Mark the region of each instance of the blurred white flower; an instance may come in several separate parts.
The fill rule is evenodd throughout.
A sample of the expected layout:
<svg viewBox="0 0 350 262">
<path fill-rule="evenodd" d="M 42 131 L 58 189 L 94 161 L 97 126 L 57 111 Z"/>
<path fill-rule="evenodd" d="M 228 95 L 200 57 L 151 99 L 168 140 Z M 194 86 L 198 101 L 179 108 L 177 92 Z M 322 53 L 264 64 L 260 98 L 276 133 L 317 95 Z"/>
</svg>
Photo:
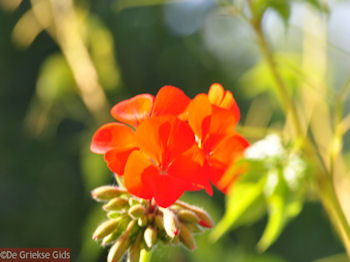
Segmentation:
<svg viewBox="0 0 350 262">
<path fill-rule="evenodd" d="M 245 152 L 245 156 L 247 159 L 260 160 L 267 158 L 284 158 L 286 154 L 285 149 L 283 148 L 281 139 L 278 135 L 274 134 L 272 134 L 257 142 L 248 147 Z"/>
<path fill-rule="evenodd" d="M 306 170 L 306 163 L 296 154 L 291 154 L 288 158 L 286 165 L 283 171 L 283 175 L 290 189 L 295 190 L 298 188 L 300 180 L 302 179 Z"/>
</svg>

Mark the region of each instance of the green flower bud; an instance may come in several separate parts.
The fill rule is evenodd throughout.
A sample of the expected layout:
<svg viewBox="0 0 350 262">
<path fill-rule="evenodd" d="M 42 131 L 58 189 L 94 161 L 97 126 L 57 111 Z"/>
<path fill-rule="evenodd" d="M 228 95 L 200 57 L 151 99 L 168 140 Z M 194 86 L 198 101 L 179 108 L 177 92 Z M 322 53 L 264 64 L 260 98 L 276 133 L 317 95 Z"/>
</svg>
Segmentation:
<svg viewBox="0 0 350 262">
<path fill-rule="evenodd" d="M 138 225 L 138 226 L 143 227 L 144 227 L 148 224 L 148 220 L 146 216 L 143 216 L 139 217 L 137 221 Z"/>
<path fill-rule="evenodd" d="M 107 260 L 109 262 L 118 262 L 123 256 L 125 252 L 126 252 L 130 245 L 132 236 L 138 231 L 138 229 L 134 220 L 133 220 L 128 223 L 126 230 L 121 234 L 121 235 L 112 247 L 109 252 Z"/>
<path fill-rule="evenodd" d="M 135 205 L 140 204 L 140 201 L 137 199 L 133 197 L 129 198 L 128 202 L 129 200 L 129 205 L 131 206 Z"/>
<path fill-rule="evenodd" d="M 196 248 L 196 244 L 193 236 L 191 231 L 183 224 L 181 226 L 180 239 L 181 241 L 188 249 L 193 250 Z"/>
<path fill-rule="evenodd" d="M 129 216 L 124 215 L 117 218 L 119 222 L 116 227 L 114 232 L 111 234 L 104 237 L 101 244 L 104 246 L 108 245 L 115 241 L 126 229 L 131 220 Z"/>
<path fill-rule="evenodd" d="M 169 209 L 163 209 L 163 222 L 164 228 L 168 236 L 173 239 L 179 232 L 179 223 L 177 218 L 175 214 Z"/>
<path fill-rule="evenodd" d="M 101 245 L 104 246 L 110 245 L 111 244 L 116 241 L 121 234 L 122 233 L 118 231 L 120 230 L 117 230 L 103 238 Z"/>
<path fill-rule="evenodd" d="M 130 242 L 129 238 L 125 237 L 120 237 L 111 248 L 109 251 L 108 257 L 107 260 L 109 262 L 118 262 L 123 256 L 127 250 L 129 246 Z"/>
<path fill-rule="evenodd" d="M 196 234 L 196 233 L 200 233 L 204 230 L 197 224 L 191 223 L 190 224 L 186 224 L 187 228 L 192 232 Z"/>
<path fill-rule="evenodd" d="M 111 219 L 113 220 L 108 220 L 99 225 L 93 234 L 93 238 L 94 240 L 99 239 L 101 239 L 113 232 L 117 227 L 120 222 L 120 219 Z"/>
<path fill-rule="evenodd" d="M 98 201 L 107 201 L 126 193 L 128 192 L 125 190 L 115 186 L 111 186 L 107 185 L 108 186 L 102 186 L 95 189 L 91 192 L 91 197 Z"/>
<path fill-rule="evenodd" d="M 200 219 L 199 224 L 204 227 L 210 228 L 214 226 L 215 224 L 214 222 L 208 213 L 204 210 L 200 208 L 191 206 L 191 211 L 195 213 L 199 218 Z"/>
<path fill-rule="evenodd" d="M 128 214 L 134 219 L 136 219 L 140 217 L 145 214 L 145 207 L 140 204 L 138 204 L 133 206 L 129 209 Z"/>
<path fill-rule="evenodd" d="M 154 227 L 150 226 L 148 226 L 145 231 L 144 234 L 144 239 L 147 247 L 151 249 L 157 242 L 157 231 Z"/>
<path fill-rule="evenodd" d="M 128 256 L 128 262 L 139 262 L 140 255 L 142 246 L 142 233 L 140 233 L 136 238 L 133 244 L 130 246 Z"/>
<path fill-rule="evenodd" d="M 210 228 L 214 226 L 214 222 L 208 213 L 204 210 L 198 207 L 190 205 L 186 203 L 181 201 L 177 201 L 174 206 L 178 206 L 191 211 L 195 213 L 200 219 L 199 224 L 204 227 Z"/>
<path fill-rule="evenodd" d="M 200 218 L 193 212 L 189 210 L 183 209 L 181 210 L 179 210 L 177 214 L 180 221 L 187 223 L 198 223 L 200 220 Z"/>
<path fill-rule="evenodd" d="M 111 219 L 115 219 L 123 215 L 124 214 L 118 211 L 111 211 L 107 213 L 107 217 Z"/>
<path fill-rule="evenodd" d="M 113 198 L 113 199 L 108 202 L 108 203 L 103 206 L 103 209 L 106 211 L 113 211 L 120 210 L 128 206 L 128 200 L 124 198 Z"/>
<path fill-rule="evenodd" d="M 164 230 L 163 218 L 162 215 L 158 214 L 155 216 L 154 222 L 155 220 L 155 225 L 156 225 L 158 229 L 163 230 Z"/>
</svg>

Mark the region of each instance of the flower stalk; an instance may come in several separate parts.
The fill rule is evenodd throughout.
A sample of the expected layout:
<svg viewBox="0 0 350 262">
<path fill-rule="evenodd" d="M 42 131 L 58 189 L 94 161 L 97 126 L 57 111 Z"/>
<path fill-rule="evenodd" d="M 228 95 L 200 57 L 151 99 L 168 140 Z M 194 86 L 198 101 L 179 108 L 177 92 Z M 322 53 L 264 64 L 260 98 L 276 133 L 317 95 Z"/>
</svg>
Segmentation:
<svg viewBox="0 0 350 262">
<path fill-rule="evenodd" d="M 250 23 L 257 37 L 259 48 L 268 65 L 272 76 L 274 80 L 286 114 L 290 114 L 293 128 L 294 129 L 296 138 L 301 140 L 304 143 L 302 149 L 306 157 L 312 160 L 317 164 L 317 175 L 316 177 L 320 200 L 327 212 L 333 225 L 334 225 L 343 243 L 349 257 L 350 255 L 350 227 L 340 203 L 334 187 L 332 170 L 334 172 L 333 168 L 329 171 L 316 145 L 309 142 L 312 141 L 303 130 L 302 123 L 295 104 L 288 92 L 287 86 L 279 70 L 274 53 L 269 44 L 261 24 L 262 16 L 254 17 L 253 6 L 252 1 L 248 1 L 252 16 Z"/>
</svg>

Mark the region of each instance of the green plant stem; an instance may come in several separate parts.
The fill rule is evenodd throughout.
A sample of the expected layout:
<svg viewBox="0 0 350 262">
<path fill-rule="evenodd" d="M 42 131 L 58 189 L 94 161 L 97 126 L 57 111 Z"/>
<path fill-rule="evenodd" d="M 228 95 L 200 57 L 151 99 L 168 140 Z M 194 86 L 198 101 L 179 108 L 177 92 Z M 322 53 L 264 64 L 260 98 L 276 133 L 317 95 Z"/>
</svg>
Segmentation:
<svg viewBox="0 0 350 262">
<path fill-rule="evenodd" d="M 144 249 L 141 250 L 140 258 L 139 262 L 150 262 L 151 260 L 151 252 Z"/>
<path fill-rule="evenodd" d="M 290 113 L 294 129 L 297 136 L 302 139 L 304 135 L 303 132 L 301 122 L 299 118 L 297 110 L 295 105 L 289 96 L 287 87 L 283 80 L 282 76 L 280 75 L 274 54 L 271 49 L 268 43 L 264 33 L 260 24 L 253 24 L 254 30 L 258 38 L 260 51 L 261 51 L 270 69 L 276 84 L 277 90 L 280 98 L 285 109 L 287 113 Z"/>
<path fill-rule="evenodd" d="M 347 253 L 350 258 L 350 228 L 346 217 L 339 202 L 338 198 L 333 185 L 332 181 L 328 180 L 323 182 L 319 181 L 320 193 L 320 197 L 321 201 L 337 231 L 340 236 L 342 240 Z"/>
<path fill-rule="evenodd" d="M 318 148 L 310 143 L 305 139 L 301 122 L 296 107 L 288 93 L 287 85 L 285 83 L 279 71 L 274 54 L 270 47 L 265 35 L 261 26 L 261 21 L 257 22 L 256 18 L 255 20 L 251 20 L 251 24 L 258 38 L 260 51 L 261 51 L 268 64 L 272 75 L 276 83 L 279 95 L 281 99 L 286 112 L 291 114 L 292 123 L 295 130 L 296 137 L 302 139 L 305 143 L 304 145 L 306 150 L 303 152 L 307 154 L 312 153 L 312 158 L 316 159 L 316 163 L 320 164 L 321 167 L 317 177 L 317 181 L 320 199 L 330 218 L 333 224 L 337 230 L 343 242 L 345 249 L 350 257 L 350 227 L 339 201 L 333 185 L 332 174 L 329 174 L 322 158 L 318 157 Z"/>
</svg>

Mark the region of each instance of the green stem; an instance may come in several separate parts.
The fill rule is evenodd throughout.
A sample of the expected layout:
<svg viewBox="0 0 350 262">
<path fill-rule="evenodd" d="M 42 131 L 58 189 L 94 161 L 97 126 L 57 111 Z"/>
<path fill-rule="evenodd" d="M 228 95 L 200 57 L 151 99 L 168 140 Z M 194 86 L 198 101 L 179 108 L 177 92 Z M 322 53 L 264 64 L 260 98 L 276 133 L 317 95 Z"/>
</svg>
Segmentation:
<svg viewBox="0 0 350 262">
<path fill-rule="evenodd" d="M 318 148 L 305 139 L 300 119 L 295 105 L 288 93 L 287 85 L 285 83 L 279 71 L 274 54 L 268 42 L 261 26 L 261 20 L 252 19 L 251 24 L 259 40 L 259 46 L 262 53 L 267 62 L 277 87 L 280 98 L 287 113 L 290 113 L 293 126 L 294 127 L 296 136 L 305 142 L 305 152 L 307 156 L 310 152 L 316 161 L 322 168 L 317 177 L 320 199 L 323 205 L 327 211 L 331 220 L 331 221 L 336 228 L 341 238 L 349 256 L 350 256 L 350 227 L 335 191 L 332 179 L 332 175 L 328 172 L 326 165 L 324 163 L 322 158 L 317 158 L 318 152 Z"/>
<path fill-rule="evenodd" d="M 263 31 L 260 23 L 258 24 L 254 23 L 252 26 L 258 38 L 259 43 L 259 47 L 263 55 L 266 60 L 271 71 L 271 73 L 275 81 L 278 93 L 283 105 L 286 110 L 286 112 L 290 113 L 292 122 L 296 133 L 297 137 L 302 138 L 304 136 L 300 119 L 299 118 L 297 110 L 295 105 L 289 96 L 287 87 L 280 73 L 277 68 L 278 66 L 273 52 L 272 51 Z"/>
<path fill-rule="evenodd" d="M 151 260 L 151 252 L 144 249 L 141 250 L 140 258 L 139 262 L 150 262 Z"/>
<path fill-rule="evenodd" d="M 330 178 L 327 180 L 319 181 L 320 194 L 320 198 L 322 203 L 328 214 L 331 220 L 342 240 L 345 248 L 349 257 L 350 257 L 350 227 L 347 220 L 339 201 L 332 182 Z"/>
</svg>

